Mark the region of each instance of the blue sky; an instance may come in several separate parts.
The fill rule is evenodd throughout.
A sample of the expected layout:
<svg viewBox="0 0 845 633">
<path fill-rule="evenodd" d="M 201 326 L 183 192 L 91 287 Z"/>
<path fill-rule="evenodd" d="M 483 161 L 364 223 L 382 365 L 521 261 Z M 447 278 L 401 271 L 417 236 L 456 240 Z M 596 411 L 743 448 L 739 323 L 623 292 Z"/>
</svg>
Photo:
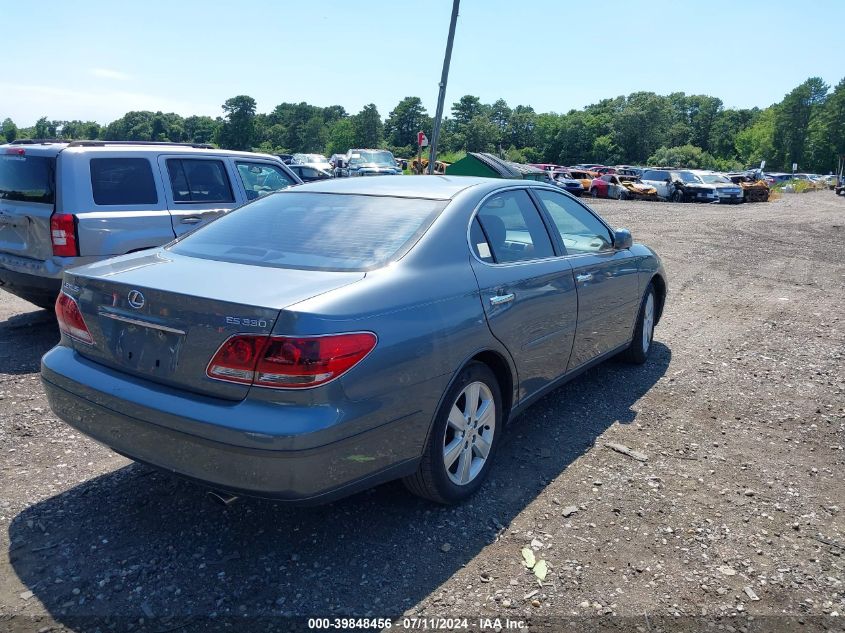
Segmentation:
<svg viewBox="0 0 845 633">
<path fill-rule="evenodd" d="M 370 101 L 376 104 L 383 117 L 405 96 L 420 96 L 430 113 L 434 112 L 452 1 L 308 1 L 220 2 L 212 0 L 86 0 L 82 2 L 7 0 L 0 4 L 4 32 L 0 69 L 0 119 L 10 117 L 19 125 L 32 125 L 41 115 L 53 119 L 92 119 L 105 124 L 130 110 L 148 109 L 217 116 L 226 98 L 245 93 L 257 99 L 259 112 L 269 112 L 277 103 L 306 101 L 321 106 L 340 104 L 353 114 Z M 462 0 L 447 93 L 447 108 L 463 94 L 476 94 L 486 103 L 503 97 L 509 105 L 528 104 L 540 112 L 578 109 L 602 99 L 644 90 L 665 94 L 675 91 L 721 97 L 727 107 L 766 107 L 810 76 L 819 76 L 833 86 L 845 76 L 845 47 L 841 46 L 845 4 L 841 0 L 789 1 L 595 0 L 591 2 Z"/>
</svg>

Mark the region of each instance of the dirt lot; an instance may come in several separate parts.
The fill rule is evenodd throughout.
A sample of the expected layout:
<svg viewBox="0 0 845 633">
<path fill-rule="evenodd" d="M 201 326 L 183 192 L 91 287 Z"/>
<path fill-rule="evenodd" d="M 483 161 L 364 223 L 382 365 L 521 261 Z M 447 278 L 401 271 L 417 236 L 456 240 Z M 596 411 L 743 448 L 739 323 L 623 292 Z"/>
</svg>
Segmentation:
<svg viewBox="0 0 845 633">
<path fill-rule="evenodd" d="M 651 360 L 642 368 L 611 361 L 585 374 L 532 407 L 512 428 L 487 484 L 476 499 L 458 508 L 440 508 L 407 495 L 400 484 L 390 484 L 325 507 L 298 510 L 248 498 L 226 508 L 211 503 L 197 486 L 131 463 L 72 431 L 51 415 L 38 378 L 39 357 L 57 341 L 56 325 L 47 312 L 0 293 L 0 630 L 106 630 L 197 631 L 211 628 L 292 630 L 296 623 L 277 616 L 467 616 L 467 630 L 483 629 L 478 616 L 532 620 L 531 630 L 701 631 L 845 630 L 845 263 L 845 200 L 823 191 L 739 207 L 600 201 L 594 205 L 615 225 L 624 226 L 663 255 L 670 282 L 670 296 Z M 543 583 L 522 562 L 526 546 L 549 568 Z M 610 449 L 605 443 L 619 443 L 646 455 L 643 462 Z"/>
</svg>

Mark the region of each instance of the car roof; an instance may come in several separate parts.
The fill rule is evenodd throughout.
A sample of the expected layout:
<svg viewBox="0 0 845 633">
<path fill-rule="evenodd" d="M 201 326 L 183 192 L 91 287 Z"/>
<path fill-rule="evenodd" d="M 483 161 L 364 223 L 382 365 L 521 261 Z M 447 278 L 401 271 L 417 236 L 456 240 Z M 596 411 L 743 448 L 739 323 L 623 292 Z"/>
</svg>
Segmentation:
<svg viewBox="0 0 845 633">
<path fill-rule="evenodd" d="M 287 190 L 293 192 L 312 192 L 338 194 L 355 194 L 449 200 L 468 188 L 485 185 L 492 190 L 496 184 L 503 186 L 518 184 L 528 185 L 539 184 L 532 181 L 485 178 L 464 176 L 442 176 L 434 175 L 418 176 L 385 175 L 379 176 L 341 178 L 306 184 Z"/>
<path fill-rule="evenodd" d="M 118 153 L 193 154 L 200 156 L 230 156 L 246 158 L 255 158 L 259 157 L 272 160 L 276 162 L 280 160 L 278 156 L 264 153 L 249 152 L 174 143 L 143 143 L 102 141 L 46 141 L 44 142 L 8 144 L 0 145 L 0 147 L 22 149 L 26 152 L 35 155 L 56 155 L 60 153 L 108 153 L 112 154 Z"/>
</svg>

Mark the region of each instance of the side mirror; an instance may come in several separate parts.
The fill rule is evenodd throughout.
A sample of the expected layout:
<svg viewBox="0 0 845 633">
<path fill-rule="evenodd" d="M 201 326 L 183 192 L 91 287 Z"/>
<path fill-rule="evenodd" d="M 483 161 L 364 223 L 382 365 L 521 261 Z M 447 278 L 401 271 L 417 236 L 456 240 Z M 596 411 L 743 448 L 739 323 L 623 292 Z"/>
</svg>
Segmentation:
<svg viewBox="0 0 845 633">
<path fill-rule="evenodd" d="M 633 244 L 633 239 L 629 230 L 625 229 L 620 229 L 615 231 L 614 236 L 614 248 L 617 250 L 624 250 L 630 248 Z"/>
</svg>

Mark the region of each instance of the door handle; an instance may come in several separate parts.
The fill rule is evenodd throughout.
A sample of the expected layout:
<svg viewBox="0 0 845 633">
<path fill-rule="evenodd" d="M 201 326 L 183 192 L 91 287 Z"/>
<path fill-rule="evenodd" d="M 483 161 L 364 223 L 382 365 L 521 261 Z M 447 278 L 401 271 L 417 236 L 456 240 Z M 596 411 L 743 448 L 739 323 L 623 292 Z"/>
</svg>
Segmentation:
<svg viewBox="0 0 845 633">
<path fill-rule="evenodd" d="M 593 277 L 592 273 L 588 273 L 584 274 L 580 274 L 576 275 L 576 280 L 579 282 L 586 282 L 590 281 L 594 278 Z"/>
<path fill-rule="evenodd" d="M 186 224 L 197 224 L 201 222 L 203 220 L 199 217 L 195 216 L 190 216 L 182 219 L 181 218 L 181 223 Z"/>
<path fill-rule="evenodd" d="M 505 304 L 513 301 L 516 296 L 512 293 L 504 295 L 496 295 L 489 298 L 491 305 L 496 306 Z"/>
</svg>

